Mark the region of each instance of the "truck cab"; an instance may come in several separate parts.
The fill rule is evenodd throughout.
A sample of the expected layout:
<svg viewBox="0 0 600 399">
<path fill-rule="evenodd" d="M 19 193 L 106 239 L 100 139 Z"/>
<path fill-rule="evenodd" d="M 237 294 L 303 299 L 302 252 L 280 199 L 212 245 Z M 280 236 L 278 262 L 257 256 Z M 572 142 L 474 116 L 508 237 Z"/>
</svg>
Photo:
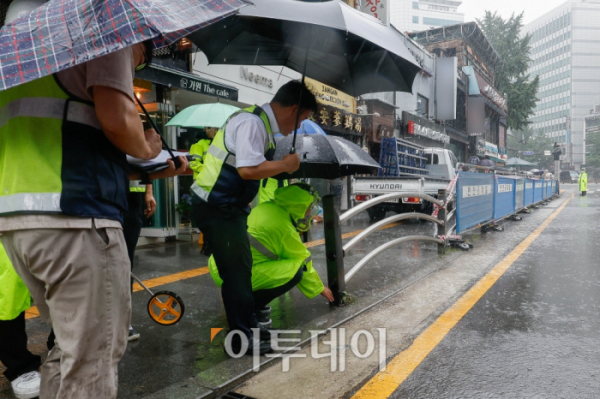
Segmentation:
<svg viewBox="0 0 600 399">
<path fill-rule="evenodd" d="M 454 154 L 450 150 L 441 148 L 424 148 L 424 156 L 427 158 L 426 163 L 426 168 L 428 171 L 427 178 L 442 179 L 451 180 L 455 175 L 458 161 Z"/>
</svg>

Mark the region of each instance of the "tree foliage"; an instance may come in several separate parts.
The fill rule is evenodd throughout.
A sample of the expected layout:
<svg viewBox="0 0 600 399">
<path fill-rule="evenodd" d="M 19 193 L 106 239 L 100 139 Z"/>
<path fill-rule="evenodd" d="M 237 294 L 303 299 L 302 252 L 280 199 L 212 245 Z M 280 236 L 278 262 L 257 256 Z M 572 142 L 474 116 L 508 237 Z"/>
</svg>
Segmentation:
<svg viewBox="0 0 600 399">
<path fill-rule="evenodd" d="M 483 19 L 477 21 L 485 35 L 503 61 L 503 65 L 495 73 L 496 87 L 502 93 L 506 93 L 508 98 L 508 128 L 515 130 L 523 130 L 531 123 L 529 119 L 533 114 L 535 105 L 538 100 L 536 96 L 539 86 L 539 77 L 537 76 L 532 80 L 527 72 L 530 59 L 530 45 L 531 35 L 522 35 L 521 31 L 523 27 L 523 12 L 515 17 L 514 13 L 507 21 L 495 12 L 486 11 Z"/>
<path fill-rule="evenodd" d="M 512 131 L 512 134 L 508 135 L 507 142 L 508 157 L 517 157 L 536 164 L 537 166 L 531 168 L 543 169 L 550 169 L 554 161 L 552 155 L 548 156 L 544 155 L 544 151 L 552 151 L 554 146 L 552 139 L 548 138 L 541 132 L 535 132 L 529 128 L 517 131 Z M 523 151 L 533 151 L 535 155 L 529 156 L 523 155 Z"/>
</svg>

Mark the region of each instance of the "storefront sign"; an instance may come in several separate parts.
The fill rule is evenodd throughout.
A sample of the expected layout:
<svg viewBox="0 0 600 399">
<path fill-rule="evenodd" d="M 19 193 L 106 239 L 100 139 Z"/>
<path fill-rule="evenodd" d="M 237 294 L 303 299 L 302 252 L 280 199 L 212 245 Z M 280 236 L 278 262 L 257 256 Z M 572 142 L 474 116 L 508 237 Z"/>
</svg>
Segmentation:
<svg viewBox="0 0 600 399">
<path fill-rule="evenodd" d="M 345 111 L 329 106 L 318 106 L 318 113 L 309 115 L 309 119 L 319 124 L 324 129 L 343 134 L 360 135 L 364 132 L 364 118 L 359 115 L 347 113 Z"/>
<path fill-rule="evenodd" d="M 271 79 L 248 70 L 248 68 L 241 65 L 240 70 L 240 77 L 245 80 L 261 85 L 265 86 L 269 88 L 273 88 L 273 79 Z"/>
<path fill-rule="evenodd" d="M 485 130 L 485 98 L 482 96 L 468 96 L 468 107 L 467 130 L 469 136 L 482 136 Z"/>
<path fill-rule="evenodd" d="M 484 96 L 500 109 L 506 113 L 507 111 L 507 102 L 505 97 L 501 94 L 480 75 L 475 71 L 476 78 L 480 89 L 481 94 Z"/>
<path fill-rule="evenodd" d="M 384 24 L 388 25 L 389 16 L 388 9 L 388 0 L 361 0 L 361 11 L 370 15 L 379 20 Z"/>
<path fill-rule="evenodd" d="M 497 145 L 487 142 L 485 142 L 485 151 L 484 153 L 486 156 L 490 156 L 498 158 L 499 153 Z"/>
<path fill-rule="evenodd" d="M 174 70 L 157 65 L 150 65 L 150 67 L 136 73 L 137 78 L 145 80 L 172 88 L 178 88 L 195 92 L 206 95 L 218 97 L 234 101 L 238 100 L 238 91 L 236 88 L 224 86 L 195 76 L 191 74 Z"/>
<path fill-rule="evenodd" d="M 315 95 L 318 103 L 331 106 L 345 110 L 352 113 L 356 107 L 356 103 L 354 97 L 351 96 L 334 88 L 324 84 L 316 80 L 309 78 L 305 78 L 305 83 L 311 92 Z"/>
<path fill-rule="evenodd" d="M 404 125 L 406 126 L 406 131 L 408 134 L 420 136 L 448 144 L 450 143 L 450 137 L 446 134 L 443 127 L 437 124 L 404 111 L 403 116 Z"/>
</svg>

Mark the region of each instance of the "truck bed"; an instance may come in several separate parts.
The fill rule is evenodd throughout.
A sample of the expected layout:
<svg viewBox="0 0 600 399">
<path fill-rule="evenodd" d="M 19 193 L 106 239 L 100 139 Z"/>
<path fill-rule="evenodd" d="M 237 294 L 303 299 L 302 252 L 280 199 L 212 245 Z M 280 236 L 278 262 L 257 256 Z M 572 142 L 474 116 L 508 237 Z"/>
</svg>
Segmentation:
<svg viewBox="0 0 600 399">
<path fill-rule="evenodd" d="M 378 195 L 388 194 L 393 192 L 404 193 L 418 193 L 432 195 L 437 195 L 438 190 L 446 188 L 450 181 L 445 179 L 410 177 L 360 177 L 353 180 L 353 195 L 359 194 Z"/>
</svg>

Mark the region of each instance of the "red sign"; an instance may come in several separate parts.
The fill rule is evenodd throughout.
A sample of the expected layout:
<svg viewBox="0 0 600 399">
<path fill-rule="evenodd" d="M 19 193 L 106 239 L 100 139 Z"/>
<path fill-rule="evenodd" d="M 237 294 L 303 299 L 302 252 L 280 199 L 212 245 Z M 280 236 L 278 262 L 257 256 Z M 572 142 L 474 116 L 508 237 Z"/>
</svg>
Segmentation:
<svg viewBox="0 0 600 399">
<path fill-rule="evenodd" d="M 414 135 L 415 133 L 415 125 L 414 121 L 408 121 L 408 134 L 410 134 Z"/>
</svg>

